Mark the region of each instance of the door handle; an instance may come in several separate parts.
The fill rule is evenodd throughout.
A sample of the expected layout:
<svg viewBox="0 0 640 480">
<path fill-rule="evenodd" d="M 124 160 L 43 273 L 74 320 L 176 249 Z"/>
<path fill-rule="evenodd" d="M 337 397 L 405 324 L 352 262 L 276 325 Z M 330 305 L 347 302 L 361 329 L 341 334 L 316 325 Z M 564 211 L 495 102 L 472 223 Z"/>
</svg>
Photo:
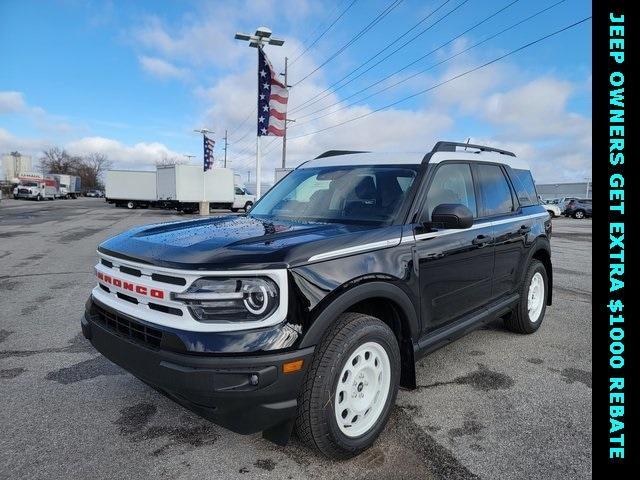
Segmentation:
<svg viewBox="0 0 640 480">
<path fill-rule="evenodd" d="M 517 233 L 520 234 L 526 234 L 530 232 L 532 228 L 525 225 L 523 225 L 518 229 Z"/>
<path fill-rule="evenodd" d="M 477 237 L 472 240 L 472 244 L 477 246 L 481 246 L 486 244 L 492 241 L 494 239 L 490 236 L 486 235 L 478 235 Z"/>
</svg>

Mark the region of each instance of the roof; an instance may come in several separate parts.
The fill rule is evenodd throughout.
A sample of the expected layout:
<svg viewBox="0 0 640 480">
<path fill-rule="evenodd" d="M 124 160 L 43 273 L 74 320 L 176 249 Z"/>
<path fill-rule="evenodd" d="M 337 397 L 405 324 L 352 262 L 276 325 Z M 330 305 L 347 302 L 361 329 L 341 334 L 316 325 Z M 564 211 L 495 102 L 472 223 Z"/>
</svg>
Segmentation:
<svg viewBox="0 0 640 480">
<path fill-rule="evenodd" d="M 428 152 L 414 152 L 378 153 L 360 152 L 356 153 L 335 154 L 327 157 L 313 159 L 301 165 L 299 169 L 322 167 L 356 165 L 397 165 L 420 164 Z M 485 161 L 504 164 L 516 169 L 529 169 L 528 162 L 513 156 L 493 152 L 483 151 L 478 153 L 461 151 L 436 151 L 432 155 L 429 163 L 434 164 L 447 160 Z"/>
</svg>

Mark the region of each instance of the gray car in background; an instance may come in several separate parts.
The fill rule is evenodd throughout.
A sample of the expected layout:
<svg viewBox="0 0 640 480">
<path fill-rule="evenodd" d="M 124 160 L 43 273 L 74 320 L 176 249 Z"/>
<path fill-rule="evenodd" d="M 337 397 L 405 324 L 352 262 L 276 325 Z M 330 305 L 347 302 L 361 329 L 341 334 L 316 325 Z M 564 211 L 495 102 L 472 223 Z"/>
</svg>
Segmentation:
<svg viewBox="0 0 640 480">
<path fill-rule="evenodd" d="M 577 219 L 580 219 L 592 217 L 592 199 L 571 199 L 567 204 L 563 214 L 568 217 L 570 216 Z"/>
</svg>

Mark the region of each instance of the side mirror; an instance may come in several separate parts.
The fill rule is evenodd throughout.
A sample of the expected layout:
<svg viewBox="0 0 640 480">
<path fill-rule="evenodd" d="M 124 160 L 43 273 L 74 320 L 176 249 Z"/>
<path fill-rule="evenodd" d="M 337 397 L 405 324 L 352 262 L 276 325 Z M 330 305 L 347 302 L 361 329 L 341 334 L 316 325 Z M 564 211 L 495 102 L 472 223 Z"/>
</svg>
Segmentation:
<svg viewBox="0 0 640 480">
<path fill-rule="evenodd" d="M 473 214 L 467 207 L 461 204 L 441 204 L 436 206 L 431 215 L 431 222 L 434 223 L 441 224 L 444 228 L 453 229 L 465 229 L 471 227 L 473 224 Z"/>
</svg>

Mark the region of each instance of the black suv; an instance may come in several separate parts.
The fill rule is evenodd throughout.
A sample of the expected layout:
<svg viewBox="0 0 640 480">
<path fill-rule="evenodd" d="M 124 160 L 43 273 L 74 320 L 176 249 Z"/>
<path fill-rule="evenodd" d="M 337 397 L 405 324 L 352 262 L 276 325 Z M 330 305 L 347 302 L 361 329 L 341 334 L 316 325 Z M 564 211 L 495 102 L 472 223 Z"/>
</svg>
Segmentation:
<svg viewBox="0 0 640 480">
<path fill-rule="evenodd" d="M 245 434 L 262 431 L 265 438 L 284 445 L 295 427 L 301 440 L 329 457 L 346 458 L 369 448 L 386 424 L 399 387 L 415 388 L 415 362 L 423 355 L 500 316 L 512 331 L 531 334 L 539 328 L 551 299 L 552 273 L 549 239 L 552 227 L 548 214 L 539 203 L 528 165 L 510 152 L 483 146 L 440 142 L 426 155 L 330 151 L 297 167 L 272 188 L 246 215 L 226 216 L 138 227 L 101 243 L 96 267 L 97 283 L 87 303 L 81 329 L 99 352 L 180 404 L 233 431 Z"/>
<path fill-rule="evenodd" d="M 589 218 L 592 217 L 592 199 L 571 199 L 568 203 L 563 214 L 568 217 L 570 216 L 577 219 Z"/>
</svg>

